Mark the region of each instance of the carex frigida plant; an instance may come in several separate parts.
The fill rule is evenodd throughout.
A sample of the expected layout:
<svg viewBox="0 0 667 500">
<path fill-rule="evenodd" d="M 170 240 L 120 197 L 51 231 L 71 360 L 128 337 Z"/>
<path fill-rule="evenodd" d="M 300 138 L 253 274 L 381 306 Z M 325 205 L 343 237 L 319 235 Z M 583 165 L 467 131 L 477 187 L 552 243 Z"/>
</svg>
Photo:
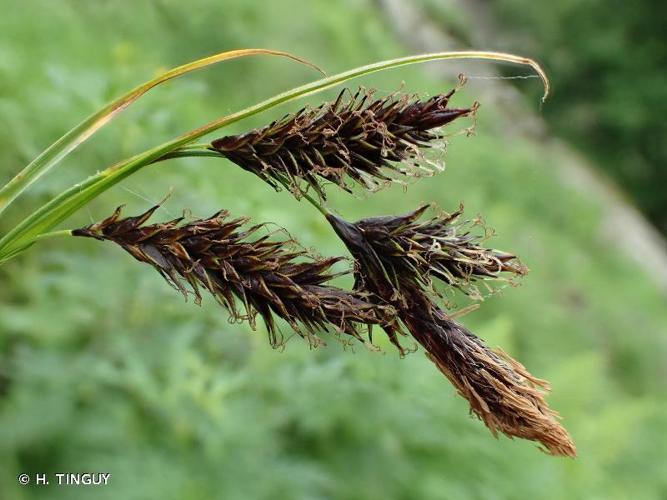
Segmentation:
<svg viewBox="0 0 667 500">
<path fill-rule="evenodd" d="M 401 355 L 407 354 L 406 339 L 414 339 L 495 436 L 498 432 L 539 442 L 548 454 L 575 456 L 575 445 L 543 398 L 549 384 L 531 375 L 526 368 L 501 350 L 493 350 L 458 321 L 447 296 L 455 289 L 477 300 L 493 290 L 492 282 L 513 282 L 528 270 L 513 254 L 486 247 L 487 234 L 479 219 L 465 220 L 462 206 L 450 214 L 426 204 L 405 215 L 386 215 L 350 222 L 327 207 L 327 191 L 331 186 L 352 193 L 358 190 L 372 192 L 387 185 L 437 173 L 441 169 L 436 155 L 444 148 L 447 126 L 478 111 L 477 103 L 453 106 L 456 89 L 427 98 L 401 92 L 382 97 L 367 89 L 343 90 L 334 101 L 303 109 L 244 134 L 220 136 L 199 144 L 195 141 L 230 124 L 273 107 L 374 72 L 405 65 L 438 60 L 475 58 L 529 65 L 540 75 L 548 95 L 549 83 L 541 67 L 531 59 L 504 53 L 465 51 L 417 55 L 379 62 L 313 81 L 216 120 L 101 171 L 66 190 L 31 213 L 0 238 L 0 266 L 39 241 L 56 235 L 92 238 L 120 246 L 139 262 L 152 267 L 175 289 L 199 302 L 205 291 L 226 309 L 231 321 L 248 321 L 254 329 L 261 317 L 273 346 L 283 345 L 280 321 L 314 346 L 322 344 L 322 332 L 332 332 L 345 342 L 360 342 L 373 347 L 372 327 L 383 330 Z M 279 190 L 284 190 L 316 207 L 348 249 L 352 259 L 348 270 L 338 270 L 342 256 L 325 257 L 303 248 L 287 231 L 271 229 L 264 223 L 251 224 L 247 217 L 232 217 L 224 208 L 207 218 L 182 217 L 162 222 L 150 222 L 159 204 L 136 216 L 124 216 L 120 207 L 105 219 L 78 229 L 53 230 L 70 215 L 131 174 L 150 165 L 178 157 L 210 157 L 234 163 Z M 310 63 L 288 53 L 264 49 L 245 49 L 221 53 L 177 67 L 138 87 L 93 114 L 54 143 L 0 189 L 0 214 L 48 170 L 151 88 L 202 67 L 235 58 L 259 55 L 286 57 L 318 69 Z M 333 284 L 333 279 L 348 272 L 355 277 L 350 291 Z"/>
</svg>

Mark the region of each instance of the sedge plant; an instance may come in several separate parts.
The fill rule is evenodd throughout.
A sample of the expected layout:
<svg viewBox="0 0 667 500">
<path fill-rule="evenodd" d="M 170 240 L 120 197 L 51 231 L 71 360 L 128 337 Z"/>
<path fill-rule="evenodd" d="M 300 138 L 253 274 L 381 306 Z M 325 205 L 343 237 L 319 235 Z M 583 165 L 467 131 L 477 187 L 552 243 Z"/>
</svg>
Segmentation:
<svg viewBox="0 0 667 500">
<path fill-rule="evenodd" d="M 575 445 L 543 398 L 549 386 L 504 352 L 492 349 L 457 321 L 445 296 L 447 289 L 457 289 L 476 299 L 497 280 L 514 280 L 528 271 L 513 254 L 487 248 L 477 220 L 464 220 L 462 206 L 451 214 L 426 205 L 404 215 L 389 214 L 350 223 L 326 207 L 328 188 L 374 191 L 386 185 L 437 173 L 440 165 L 429 158 L 428 150 L 442 145 L 444 127 L 461 118 L 476 114 L 478 103 L 456 108 L 450 103 L 457 89 L 426 99 L 400 92 L 377 98 L 372 91 L 343 89 L 335 101 L 300 110 L 248 133 L 215 137 L 202 143 L 197 141 L 229 125 L 277 106 L 375 72 L 424 62 L 454 59 L 480 59 L 528 65 L 543 79 L 545 99 L 549 92 L 549 82 L 541 67 L 530 59 L 506 53 L 463 51 L 424 54 L 378 62 L 312 81 L 218 119 L 99 171 L 36 208 L 0 238 L 0 266 L 46 238 L 65 236 L 93 238 L 118 245 L 138 261 L 154 268 L 175 289 L 200 301 L 204 290 L 223 306 L 233 320 L 248 321 L 254 329 L 258 316 L 264 321 L 272 346 L 283 343 L 276 317 L 315 347 L 322 343 L 320 333 L 331 330 L 346 342 L 360 342 L 373 347 L 373 328 L 382 330 L 401 355 L 406 354 L 403 339 L 412 337 L 470 405 L 471 410 L 493 432 L 540 442 L 543 450 L 552 455 L 575 456 Z M 279 231 L 263 231 L 264 224 L 251 224 L 246 217 L 233 217 L 224 209 L 205 219 L 189 220 L 184 217 L 162 222 L 149 222 L 157 205 L 136 216 L 124 216 L 120 207 L 104 220 L 76 229 L 57 229 L 69 216 L 130 175 L 153 164 L 181 157 L 204 157 L 235 163 L 272 187 L 287 192 L 317 209 L 349 250 L 353 261 L 354 286 L 348 291 L 330 283 L 340 273 L 331 268 L 344 257 L 323 257 L 301 247 L 296 240 Z M 0 216 L 21 194 L 65 157 L 153 87 L 206 66 L 236 58 L 263 55 L 288 58 L 320 70 L 306 60 L 278 50 L 245 49 L 221 53 L 174 68 L 113 101 L 70 130 L 0 188 Z"/>
</svg>

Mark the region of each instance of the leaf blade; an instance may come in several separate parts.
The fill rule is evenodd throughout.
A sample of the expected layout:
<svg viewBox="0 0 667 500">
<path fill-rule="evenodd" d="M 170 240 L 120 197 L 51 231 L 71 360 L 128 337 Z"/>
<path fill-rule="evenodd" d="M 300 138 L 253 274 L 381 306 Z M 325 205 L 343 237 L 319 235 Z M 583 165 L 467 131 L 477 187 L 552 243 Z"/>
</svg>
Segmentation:
<svg viewBox="0 0 667 500">
<path fill-rule="evenodd" d="M 286 52 L 267 49 L 239 49 L 219 53 L 187 63 L 172 69 L 136 87 L 127 93 L 108 104 L 85 119 L 66 133 L 51 145 L 0 189 L 0 214 L 26 189 L 70 153 L 137 100 L 150 90 L 161 84 L 189 73 L 224 61 L 254 55 L 269 55 L 285 57 L 309 66 L 321 72 L 319 68 L 306 60 Z"/>
</svg>

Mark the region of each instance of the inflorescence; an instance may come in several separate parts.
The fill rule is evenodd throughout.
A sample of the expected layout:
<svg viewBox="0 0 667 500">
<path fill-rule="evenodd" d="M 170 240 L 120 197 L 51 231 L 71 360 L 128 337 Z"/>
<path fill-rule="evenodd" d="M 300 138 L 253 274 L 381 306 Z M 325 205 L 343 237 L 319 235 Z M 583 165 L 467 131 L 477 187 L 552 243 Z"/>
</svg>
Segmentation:
<svg viewBox="0 0 667 500">
<path fill-rule="evenodd" d="M 448 103 L 456 90 L 424 100 L 404 95 L 373 99 L 373 93 L 359 89 L 348 102 L 343 102 L 344 90 L 335 102 L 323 104 L 313 109 L 306 108 L 263 127 L 240 135 L 222 137 L 212 142 L 210 148 L 245 169 L 255 174 L 275 188 L 288 187 L 297 197 L 311 187 L 321 199 L 325 198 L 324 182 L 328 181 L 351 193 L 350 180 L 368 190 L 375 190 L 403 176 L 429 175 L 439 168 L 437 163 L 426 160 L 421 151 L 443 138 L 440 128 L 459 118 L 474 113 L 478 105 L 465 108 L 451 108 Z"/>
<path fill-rule="evenodd" d="M 374 100 L 373 93 L 359 90 L 346 102 L 343 91 L 334 102 L 298 112 L 248 133 L 216 139 L 209 146 L 210 154 L 222 156 L 260 177 L 274 188 L 287 188 L 298 198 L 305 197 L 321 211 L 354 258 L 354 287 L 350 292 L 330 284 L 339 274 L 331 269 L 342 257 L 322 258 L 304 250 L 291 238 L 276 239 L 263 224 L 248 226 L 246 218 L 230 219 L 225 210 L 208 218 L 190 221 L 180 218 L 161 223 L 147 224 L 157 205 L 139 216 L 122 218 L 120 208 L 103 221 L 77 230 L 72 234 L 115 242 L 138 260 L 155 268 L 170 284 L 188 296 L 188 290 L 201 300 L 200 288 L 206 290 L 229 311 L 233 320 L 248 320 L 254 328 L 257 314 L 263 318 L 273 346 L 282 343 L 275 315 L 288 323 L 293 330 L 317 345 L 321 331 L 333 330 L 370 344 L 371 326 L 380 326 L 403 355 L 406 351 L 399 339 L 409 336 L 425 349 L 427 355 L 469 403 L 471 409 L 493 432 L 540 442 L 549 454 L 575 456 L 575 445 L 543 398 L 549 384 L 531 375 L 524 366 L 502 351 L 493 350 L 449 314 L 441 290 L 457 289 L 478 300 L 481 296 L 478 285 L 500 280 L 510 281 L 526 274 L 527 268 L 512 254 L 484 247 L 485 236 L 476 233 L 477 221 L 462 221 L 463 207 L 451 214 L 439 211 L 427 217 L 428 204 L 405 215 L 368 218 L 352 223 L 330 212 L 307 193 L 311 188 L 323 203 L 327 182 L 350 192 L 354 183 L 372 191 L 401 177 L 432 173 L 435 164 L 426 159 L 422 151 L 435 146 L 445 137 L 441 128 L 461 117 L 474 114 L 478 104 L 465 108 L 449 107 L 454 91 L 422 100 L 413 96 L 390 96 Z"/>
</svg>

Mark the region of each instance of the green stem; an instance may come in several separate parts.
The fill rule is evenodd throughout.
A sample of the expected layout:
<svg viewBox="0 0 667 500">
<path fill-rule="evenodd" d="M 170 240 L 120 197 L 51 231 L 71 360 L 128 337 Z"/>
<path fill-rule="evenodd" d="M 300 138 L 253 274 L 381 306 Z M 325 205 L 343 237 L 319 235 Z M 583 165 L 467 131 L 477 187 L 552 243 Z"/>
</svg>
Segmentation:
<svg viewBox="0 0 667 500">
<path fill-rule="evenodd" d="M 74 230 L 68 229 L 63 229 L 65 230 L 51 231 L 53 232 L 43 233 L 35 237 L 35 241 L 47 239 L 56 237 L 67 236 L 72 236 L 72 231 Z"/>
<path fill-rule="evenodd" d="M 325 216 L 329 215 L 329 211 L 321 204 L 311 196 L 305 192 L 301 192 L 300 195 L 304 198 L 323 215 Z"/>
<path fill-rule="evenodd" d="M 307 200 L 307 201 L 323 215 L 326 217 L 329 213 L 327 209 L 318 201 L 306 192 L 300 190 L 297 196 L 300 196 Z M 288 182 L 282 179 L 277 179 L 286 191 L 292 191 L 291 187 L 289 186 Z"/>
<path fill-rule="evenodd" d="M 0 266 L 36 242 L 41 240 L 64 236 L 72 236 L 73 230 L 65 229 L 41 234 L 36 236 L 32 241 L 28 243 L 23 247 L 18 248 L 6 253 L 4 253 L 0 259 Z"/>
<path fill-rule="evenodd" d="M 210 151 L 190 150 L 185 148 L 170 152 L 155 160 L 151 163 L 156 163 L 167 160 L 176 158 L 197 157 L 210 157 L 221 158 L 221 154 L 214 151 Z"/>
</svg>

